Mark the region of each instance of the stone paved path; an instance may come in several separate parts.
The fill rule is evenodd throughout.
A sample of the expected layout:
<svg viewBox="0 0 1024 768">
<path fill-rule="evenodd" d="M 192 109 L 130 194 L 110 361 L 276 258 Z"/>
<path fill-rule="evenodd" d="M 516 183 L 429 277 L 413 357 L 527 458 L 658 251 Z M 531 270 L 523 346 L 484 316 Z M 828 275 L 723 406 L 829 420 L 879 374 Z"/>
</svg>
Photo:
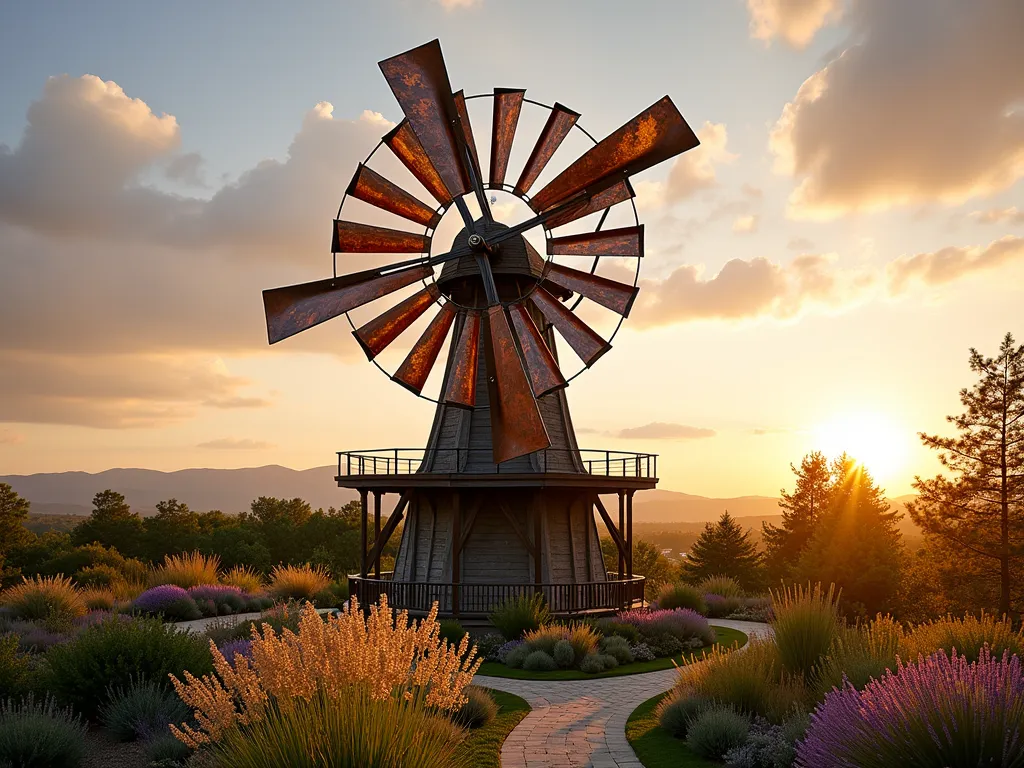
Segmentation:
<svg viewBox="0 0 1024 768">
<path fill-rule="evenodd" d="M 527 700 L 533 709 L 505 740 L 501 755 L 502 768 L 643 768 L 625 737 L 625 721 L 636 707 L 648 699 L 669 689 L 675 681 L 675 668 L 649 673 L 591 680 L 567 681 L 540 681 L 507 679 L 476 675 L 475 684 L 513 693 Z M 766 624 L 715 619 L 714 625 L 737 629 L 751 636 L 766 634 L 769 630 Z"/>
</svg>

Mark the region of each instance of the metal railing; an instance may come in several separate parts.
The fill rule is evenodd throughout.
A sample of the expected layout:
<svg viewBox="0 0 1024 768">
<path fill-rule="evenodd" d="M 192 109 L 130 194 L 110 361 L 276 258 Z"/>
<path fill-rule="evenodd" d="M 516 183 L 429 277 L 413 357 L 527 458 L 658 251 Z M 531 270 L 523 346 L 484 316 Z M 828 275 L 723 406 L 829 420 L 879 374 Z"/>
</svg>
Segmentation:
<svg viewBox="0 0 1024 768">
<path fill-rule="evenodd" d="M 455 472 L 488 474 L 495 473 L 523 473 L 522 463 L 493 464 L 491 449 L 446 448 L 438 449 L 406 448 L 338 451 L 338 476 L 393 475 L 410 475 L 428 471 L 430 466 L 445 463 L 451 466 L 452 470 L 433 470 L 439 473 Z M 572 450 L 566 449 L 545 449 L 535 454 L 541 472 L 564 472 L 566 466 L 581 466 L 586 474 L 611 477 L 657 478 L 657 454 L 591 449 Z"/>
<path fill-rule="evenodd" d="M 509 584 L 397 582 L 391 580 L 392 573 L 382 573 L 379 579 L 349 575 L 349 591 L 364 607 L 378 602 L 382 593 L 387 595 L 389 605 L 395 608 L 426 613 L 436 601 L 441 612 L 462 616 L 486 616 L 510 599 L 542 593 L 551 612 L 558 615 L 569 615 L 592 611 L 622 610 L 643 606 L 645 577 L 620 578 L 610 575 L 608 580 L 573 584 Z"/>
</svg>

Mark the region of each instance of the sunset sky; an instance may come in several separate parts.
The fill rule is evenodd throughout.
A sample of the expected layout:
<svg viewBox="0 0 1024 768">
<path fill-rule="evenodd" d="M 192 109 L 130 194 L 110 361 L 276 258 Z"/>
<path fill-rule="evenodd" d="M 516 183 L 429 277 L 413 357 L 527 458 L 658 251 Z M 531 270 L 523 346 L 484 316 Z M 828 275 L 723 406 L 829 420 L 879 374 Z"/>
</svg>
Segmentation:
<svg viewBox="0 0 1024 768">
<path fill-rule="evenodd" d="M 367 363 L 343 317 L 268 348 L 260 290 L 330 276 L 330 225 L 355 166 L 402 115 L 376 62 L 439 37 L 454 87 L 470 94 L 517 86 L 538 102 L 561 102 L 582 114 L 581 124 L 599 139 L 667 93 L 702 139 L 701 147 L 634 179 L 646 235 L 640 298 L 608 355 L 568 387 L 569 401 L 581 446 L 660 453 L 661 488 L 711 496 L 772 495 L 792 481 L 788 465 L 815 448 L 858 454 L 893 496 L 910 492 L 913 476 L 938 471 L 915 432 L 946 431 L 945 414 L 958 412 L 958 389 L 971 384 L 967 348 L 993 353 L 1007 330 L 1024 337 L 1024 8 L 1019 0 L 762 0 L 534 2 L 526 0 L 335 0 L 331 2 L 7 3 L 0 9 L 0 430 L 0 474 L 138 467 L 164 470 L 280 464 L 298 469 L 332 463 L 337 449 L 424 445 L 433 410 Z M 545 115 L 525 110 L 510 175 L 516 175 Z M 478 139 L 486 146 L 491 106 L 481 99 L 470 108 Z M 449 214 L 434 240 L 436 253 L 459 230 Z"/>
</svg>

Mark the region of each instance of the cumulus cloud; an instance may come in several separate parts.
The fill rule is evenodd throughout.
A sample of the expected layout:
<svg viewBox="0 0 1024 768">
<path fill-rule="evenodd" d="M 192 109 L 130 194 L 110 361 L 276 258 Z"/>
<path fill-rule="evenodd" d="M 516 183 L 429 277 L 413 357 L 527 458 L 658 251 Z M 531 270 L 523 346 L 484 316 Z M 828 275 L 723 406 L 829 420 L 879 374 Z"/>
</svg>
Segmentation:
<svg viewBox="0 0 1024 768">
<path fill-rule="evenodd" d="M 203 164 L 203 159 L 199 153 L 193 152 L 176 156 L 169 161 L 165 170 L 165 174 L 168 179 L 193 186 L 205 186 L 202 170 Z"/>
<path fill-rule="evenodd" d="M 672 204 L 690 197 L 700 191 L 717 185 L 716 169 L 719 165 L 733 162 L 738 156 L 729 152 L 727 147 L 728 139 L 726 125 L 719 123 L 706 122 L 696 133 L 701 142 L 699 146 L 673 160 L 666 181 L 652 181 L 642 180 L 635 184 L 638 208 L 650 209 Z"/>
<path fill-rule="evenodd" d="M 790 199 L 791 216 L 827 218 L 853 210 L 878 210 L 898 205 L 937 201 L 955 203 L 1006 188 L 1024 175 L 1024 48 L 1019 37 L 1024 25 L 1024 5 L 1017 0 L 904 0 L 858 0 L 849 14 L 850 36 L 842 52 L 804 82 L 771 131 L 770 145 L 776 160 L 776 170 L 800 180 Z"/>
<path fill-rule="evenodd" d="M 984 211 L 975 211 L 970 214 L 971 218 L 975 219 L 978 223 L 989 224 L 998 223 L 1002 224 L 1019 225 L 1024 224 L 1024 211 L 1020 211 L 1014 206 L 1001 209 L 991 209 Z"/>
<path fill-rule="evenodd" d="M 827 24 L 835 22 L 842 16 L 843 8 L 842 0 L 746 0 L 750 17 L 750 33 L 753 38 L 769 42 L 778 37 L 794 48 L 801 49 L 809 44 L 818 30 Z"/>
<path fill-rule="evenodd" d="M 711 438 L 716 435 L 715 430 L 674 423 L 654 422 L 641 426 L 621 429 L 616 436 L 625 439 L 664 439 L 669 440 Z"/>
<path fill-rule="evenodd" d="M 759 222 L 759 216 L 751 214 L 739 217 L 735 220 L 732 226 L 733 232 L 744 234 L 754 233 L 757 230 Z"/>
<path fill-rule="evenodd" d="M 890 293 L 902 293 L 912 281 L 931 286 L 946 284 L 972 273 L 991 270 L 1008 264 L 1024 262 L 1024 238 L 1008 236 L 995 241 L 984 247 L 947 247 L 935 252 L 899 257 L 888 265 L 887 270 Z"/>
<path fill-rule="evenodd" d="M 263 450 L 277 447 L 273 444 L 268 442 L 255 440 L 247 438 L 222 438 L 200 443 L 195 447 L 203 449 L 226 450 Z"/>
</svg>

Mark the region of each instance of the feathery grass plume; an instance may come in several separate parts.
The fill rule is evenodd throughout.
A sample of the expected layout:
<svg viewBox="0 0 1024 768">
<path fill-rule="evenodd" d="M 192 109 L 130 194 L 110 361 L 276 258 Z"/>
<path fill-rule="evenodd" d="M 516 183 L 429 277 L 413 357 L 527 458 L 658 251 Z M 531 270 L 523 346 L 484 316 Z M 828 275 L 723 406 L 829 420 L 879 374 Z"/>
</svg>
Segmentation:
<svg viewBox="0 0 1024 768">
<path fill-rule="evenodd" d="M 26 699 L 18 701 L 9 700 L 0 702 L 0 763 L 19 768 L 77 768 L 85 754 L 85 743 L 86 727 L 79 716 L 74 714 L 71 709 L 59 709 L 49 698 L 39 702 L 30 694 Z"/>
<path fill-rule="evenodd" d="M 551 616 L 544 596 L 541 592 L 527 595 L 519 595 L 506 601 L 489 615 L 489 620 L 507 640 L 515 640 L 520 638 L 525 632 L 537 629 L 550 622 Z"/>
<path fill-rule="evenodd" d="M 980 618 L 968 614 L 961 619 L 948 616 L 913 627 L 910 633 L 904 637 L 900 646 L 900 653 L 903 658 L 915 659 L 918 655 L 927 656 L 940 648 L 950 654 L 953 649 L 970 660 L 977 660 L 986 644 L 993 655 L 1000 656 L 1005 649 L 1012 654 L 1024 657 L 1024 627 L 1016 633 L 1006 616 L 999 620 L 989 614 L 982 613 Z"/>
<path fill-rule="evenodd" d="M 873 678 L 878 678 L 888 669 L 895 669 L 904 633 L 901 625 L 890 616 L 878 614 L 869 624 L 840 629 L 828 653 L 821 661 L 813 677 L 813 687 L 818 700 L 823 699 L 830 690 L 843 687 L 845 679 L 856 688 L 861 689 Z"/>
<path fill-rule="evenodd" d="M 819 582 L 812 587 L 809 583 L 806 588 L 800 585 L 794 585 L 772 593 L 772 600 L 775 617 L 772 626 L 782 665 L 791 674 L 802 675 L 809 680 L 822 658 L 830 649 L 843 625 L 837 607 L 840 594 L 835 591 L 835 585 L 831 585 L 826 593 Z"/>
<path fill-rule="evenodd" d="M 145 580 L 128 580 L 116 582 L 111 585 L 110 589 L 117 601 L 131 602 L 146 590 L 147 586 Z"/>
<path fill-rule="evenodd" d="M 251 594 L 261 592 L 264 588 L 264 583 L 263 576 L 257 571 L 246 566 L 239 565 L 234 567 L 221 576 L 221 580 L 223 584 L 238 587 L 243 591 Z"/>
<path fill-rule="evenodd" d="M 286 630 L 279 634 L 266 624 L 252 633 L 251 660 L 236 655 L 233 667 L 210 641 L 215 673 L 199 678 L 186 672 L 182 679 L 171 677 L 178 695 L 193 709 L 198 728 L 184 725 L 171 731 L 190 747 L 222 739 L 237 724 L 249 726 L 264 719 L 270 701 L 282 712 L 291 708 L 296 700 L 310 701 L 320 691 L 336 697 L 355 685 L 365 686 L 372 698 L 379 700 L 398 695 L 404 698 L 422 697 L 425 706 L 442 710 L 456 709 L 465 702 L 464 690 L 481 664 L 466 635 L 456 648 L 440 639 L 436 602 L 423 620 L 410 623 L 406 610 L 394 614 L 383 595 L 378 606 L 371 606 L 369 616 L 364 617 L 355 598 L 346 611 L 323 620 L 310 603 L 301 610 L 297 633 Z"/>
<path fill-rule="evenodd" d="M 674 690 L 676 696 L 692 695 L 726 706 L 731 706 L 743 713 L 764 715 L 775 708 L 775 689 L 780 679 L 781 666 L 776 646 L 772 640 L 760 637 L 751 637 L 743 651 L 738 653 L 715 648 L 705 653 L 704 662 L 680 668 L 679 677 Z"/>
<path fill-rule="evenodd" d="M 98 610 L 103 610 L 108 611 L 113 610 L 116 600 L 114 593 L 108 589 L 86 589 L 81 592 L 82 599 L 89 611 Z"/>
<path fill-rule="evenodd" d="M 681 582 L 679 583 L 665 583 L 659 591 L 656 601 L 657 607 L 663 609 L 687 608 L 707 616 L 707 605 L 703 595 L 699 589 L 691 585 Z"/>
<path fill-rule="evenodd" d="M 975 663 L 953 651 L 951 656 L 941 651 L 908 664 L 897 661 L 897 669 L 868 684 L 862 692 L 849 685 L 828 695 L 812 716 L 806 736 L 798 745 L 796 765 L 802 768 L 889 768 L 900 765 L 919 766 L 997 765 L 1003 768 L 1024 768 L 1024 670 L 1019 656 L 1011 656 L 1007 650 L 997 659 L 985 647 Z"/>
<path fill-rule="evenodd" d="M 212 748 L 214 764 L 221 768 L 319 768 L 326 765 L 337 768 L 465 768 L 465 759 L 456 752 L 465 733 L 445 718 L 429 714 L 418 697 L 376 697 L 363 685 L 354 685 L 332 693 L 322 690 L 285 708 L 273 708 L 244 729 L 233 728 L 225 732 L 222 741 Z"/>
<path fill-rule="evenodd" d="M 6 606 L 11 614 L 17 618 L 36 620 L 58 617 L 72 618 L 83 615 L 87 609 L 81 594 L 71 579 L 59 574 L 55 576 L 36 576 L 31 579 L 24 577 L 21 583 L 8 588 L 0 594 L 0 604 Z"/>
<path fill-rule="evenodd" d="M 712 594 L 727 598 L 742 598 L 744 593 L 738 582 L 729 576 L 721 575 L 707 576 L 697 586 L 699 591 L 704 594 Z"/>
<path fill-rule="evenodd" d="M 330 574 L 321 566 L 311 566 L 307 564 L 302 566 L 277 566 L 272 570 L 269 592 L 280 599 L 310 600 L 315 595 L 325 589 L 331 582 Z"/>
<path fill-rule="evenodd" d="M 187 589 L 194 586 L 217 583 L 220 560 L 218 556 L 214 555 L 206 556 L 197 551 L 175 555 L 167 555 L 161 565 L 153 568 L 149 575 L 149 583 L 150 587 L 168 584 L 172 584 Z"/>
</svg>

